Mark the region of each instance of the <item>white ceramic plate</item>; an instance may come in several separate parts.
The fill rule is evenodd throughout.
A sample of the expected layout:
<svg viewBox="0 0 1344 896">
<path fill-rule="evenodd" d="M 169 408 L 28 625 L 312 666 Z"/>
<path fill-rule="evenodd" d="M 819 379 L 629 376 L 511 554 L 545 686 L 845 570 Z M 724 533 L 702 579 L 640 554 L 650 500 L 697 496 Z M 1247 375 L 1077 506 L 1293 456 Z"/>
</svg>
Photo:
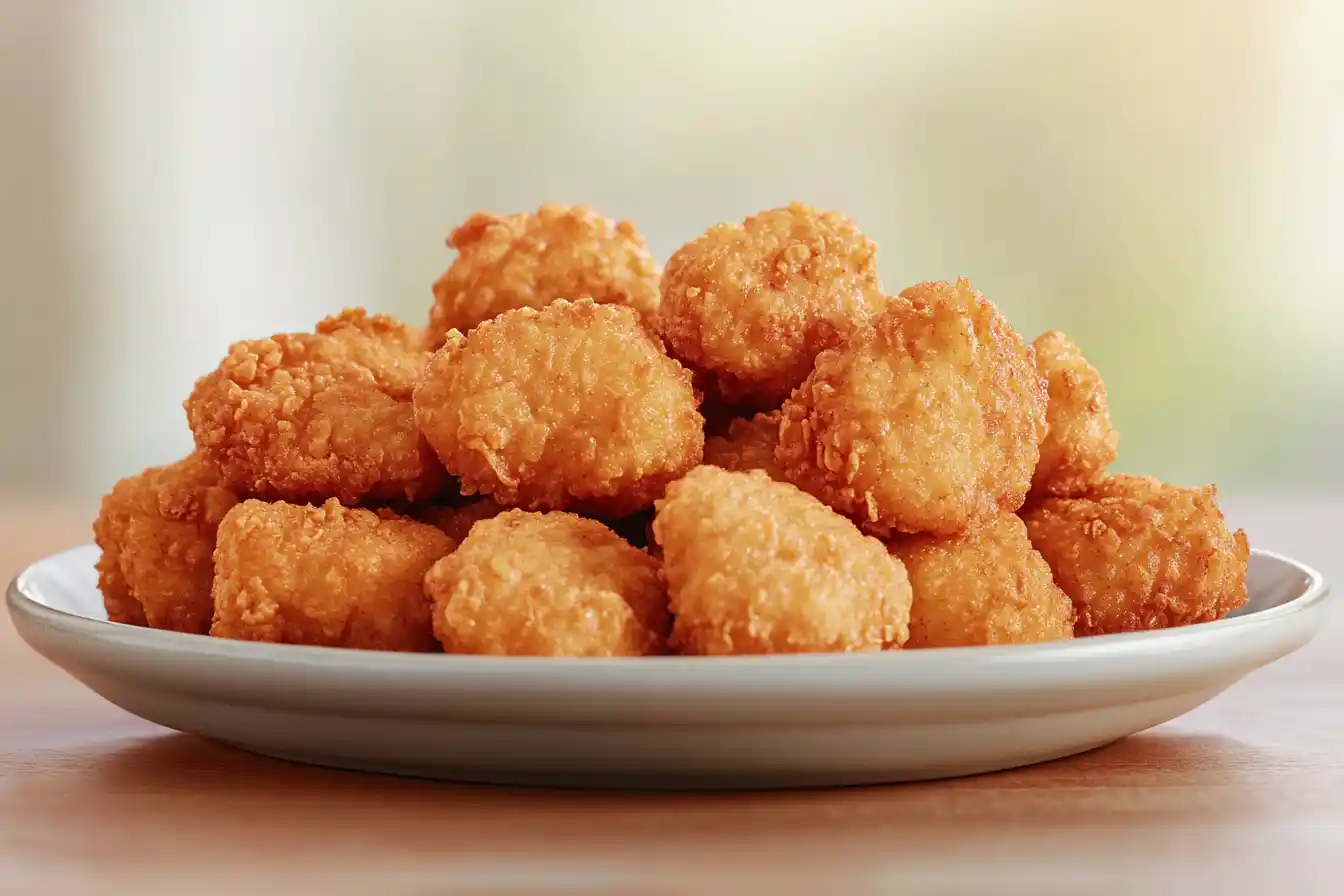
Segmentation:
<svg viewBox="0 0 1344 896">
<path fill-rule="evenodd" d="M 870 654 L 716 658 L 563 659 L 412 655 L 236 642 L 108 623 L 92 569 L 98 550 L 90 545 L 55 555 L 32 565 L 13 582 L 7 597 L 16 627 L 29 644 L 110 701 L 147 720 L 271 756 L 336 767 L 470 781 L 574 786 L 740 788 L 878 783 L 955 776 L 1026 765 L 1085 751 L 1174 718 L 1212 698 L 1251 671 L 1309 642 L 1325 621 L 1327 587 L 1318 573 L 1285 557 L 1255 551 L 1250 563 L 1248 605 L 1232 618 L 1184 628 L 1029 646 L 963 648 Z"/>
</svg>

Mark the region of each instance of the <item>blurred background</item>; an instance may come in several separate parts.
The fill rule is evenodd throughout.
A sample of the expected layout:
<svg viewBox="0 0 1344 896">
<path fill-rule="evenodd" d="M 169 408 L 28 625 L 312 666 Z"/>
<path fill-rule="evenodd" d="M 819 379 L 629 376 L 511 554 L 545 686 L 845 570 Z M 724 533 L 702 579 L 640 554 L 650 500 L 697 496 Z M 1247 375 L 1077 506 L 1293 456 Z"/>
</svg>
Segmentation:
<svg viewBox="0 0 1344 896">
<path fill-rule="evenodd" d="M 638 224 L 661 259 L 711 224 L 797 199 L 846 212 L 879 244 L 883 280 L 891 292 L 918 280 L 969 276 L 1029 339 L 1047 327 L 1067 330 L 1104 374 L 1123 439 L 1119 466 L 1186 483 L 1218 481 L 1227 489 L 1308 489 L 1343 484 L 1344 283 L 1344 4 L 1337 1 L 1145 0 L 1100 4 L 1055 0 L 936 2 L 492 2 L 180 0 L 0 0 L 0 421 L 0 491 L 97 495 L 121 475 L 183 455 L 191 445 L 179 403 L 234 339 L 309 327 L 326 312 L 356 304 L 424 322 L 433 279 L 450 263 L 446 233 L 476 208 L 519 212 L 547 200 L 585 203 Z"/>
</svg>

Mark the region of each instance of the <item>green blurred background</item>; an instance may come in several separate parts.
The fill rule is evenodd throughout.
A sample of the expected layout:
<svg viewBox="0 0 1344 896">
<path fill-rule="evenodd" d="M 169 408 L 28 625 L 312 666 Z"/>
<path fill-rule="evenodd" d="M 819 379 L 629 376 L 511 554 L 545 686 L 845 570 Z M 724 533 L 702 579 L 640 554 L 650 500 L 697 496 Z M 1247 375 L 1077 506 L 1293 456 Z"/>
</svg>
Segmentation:
<svg viewBox="0 0 1344 896">
<path fill-rule="evenodd" d="M 849 213 L 879 244 L 883 281 L 892 292 L 917 280 L 969 276 L 1029 339 L 1046 327 L 1067 330 L 1104 374 L 1122 439 L 1120 466 L 1181 482 L 1307 490 L 1344 483 L 1344 364 L 1340 357 L 1344 161 L 1344 3 L 1234 0 L 966 2 L 310 2 L 0 1 L 0 297 L 7 315 L 0 337 L 0 410 L 9 430 L 0 445 L 0 488 L 94 495 L 119 476 L 189 450 L 180 400 L 234 339 L 308 327 L 327 311 L 358 304 L 423 322 L 431 282 L 452 259 L 442 239 L 475 208 L 517 212 L 550 201 L 586 203 L 637 223 L 660 258 L 713 223 L 798 199 Z"/>
</svg>

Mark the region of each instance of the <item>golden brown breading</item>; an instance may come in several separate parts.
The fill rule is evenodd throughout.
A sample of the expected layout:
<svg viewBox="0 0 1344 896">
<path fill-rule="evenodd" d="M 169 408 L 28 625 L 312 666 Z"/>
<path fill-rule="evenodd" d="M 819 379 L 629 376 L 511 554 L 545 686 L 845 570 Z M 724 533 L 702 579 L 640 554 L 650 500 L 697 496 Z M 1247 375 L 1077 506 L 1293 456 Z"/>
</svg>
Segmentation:
<svg viewBox="0 0 1344 896">
<path fill-rule="evenodd" d="M 823 480 L 819 495 L 835 509 L 858 520 L 867 530 L 884 536 L 894 532 L 954 535 L 1021 505 L 1029 487 L 1045 425 L 1045 385 L 1035 368 L 1033 351 L 1020 340 L 995 307 L 963 279 L 955 283 L 923 283 L 904 291 L 868 330 L 855 335 L 844 347 L 820 353 L 814 370 L 784 406 L 777 458 L 792 478 Z"/>
<path fill-rule="evenodd" d="M 506 312 L 463 336 L 454 332 L 428 365 L 413 395 L 418 424 L 450 472 L 459 477 L 463 494 L 487 493 L 503 504 L 531 509 L 581 509 L 605 517 L 619 517 L 650 506 L 668 484 L 700 460 L 703 449 L 703 424 L 689 373 L 667 355 L 656 337 L 640 326 L 637 314 L 628 307 L 559 300 L 539 311 L 527 308 Z"/>
<path fill-rule="evenodd" d="M 1050 568 L 1031 544 L 1024 523 L 1013 513 L 1001 513 L 974 534 L 948 537 L 921 535 L 896 537 L 888 546 L 905 564 L 913 591 L 908 648 L 1031 643 L 1072 638 L 1074 609 L 1069 597 L 1054 583 Z"/>
<path fill-rule="evenodd" d="M 878 313 L 887 301 L 881 290 L 876 263 L 877 248 L 847 217 L 796 203 L 747 218 L 742 224 L 720 223 L 678 250 L 670 259 L 662 278 L 659 328 L 672 354 L 692 368 L 710 375 L 716 397 L 758 410 L 777 409 L 808 373 L 818 352 L 836 346 L 846 334 Z"/>
<path fill-rule="evenodd" d="M 501 216 L 479 211 L 451 233 L 447 244 L 458 251 L 459 256 L 433 287 L 435 300 L 426 334 L 427 346 L 433 351 L 442 345 L 451 329 L 464 333 L 505 311 L 525 307 L 539 309 L 558 298 L 592 297 L 597 303 L 626 305 L 636 309 L 650 326 L 658 313 L 660 268 L 648 251 L 645 240 L 629 221 L 613 222 L 588 207 L 544 204 L 536 212 Z"/>
<path fill-rule="evenodd" d="M 674 623 L 671 645 L 686 654 L 739 654 L 867 651 L 901 646 L 907 640 L 911 591 L 904 567 L 879 541 L 865 536 L 849 521 L 790 484 L 774 482 L 762 471 L 733 472 L 707 465 L 696 468 L 669 487 L 666 498 L 659 502 L 653 529 L 662 551 Z"/>
<path fill-rule="evenodd" d="M 783 468 L 775 459 L 775 450 L 778 440 L 780 413 L 758 413 L 749 419 L 736 418 L 729 423 L 726 436 L 711 436 L 706 439 L 704 451 L 704 462 L 731 471 L 761 470 L 777 481 L 787 481 Z"/>
<path fill-rule="evenodd" d="M 244 494 L 260 498 L 317 503 L 333 495 L 349 506 L 362 501 L 417 500 L 432 497 L 444 484 L 443 470 L 415 426 L 410 394 L 427 358 L 411 330 L 393 319 L 349 308 L 317 325 L 315 333 L 282 334 L 266 339 L 236 342 L 216 370 L 200 379 L 184 405 L 198 448 L 218 464 L 227 481 Z"/>
<path fill-rule="evenodd" d="M 1218 619 L 1245 603 L 1249 547 L 1244 531 L 1230 532 L 1218 507 L 1215 487 L 1181 488 L 1144 476 L 1120 475 L 1105 479 L 1077 499 L 1042 499 L 1022 512 L 1032 541 L 1052 569 L 1056 583 L 1071 597 L 1077 612 L 1075 631 L 1079 636 L 1165 628 Z"/>
<path fill-rule="evenodd" d="M 248 500 L 236 506 L 220 523 L 215 560 L 213 636 L 240 640 L 392 651 L 421 652 L 438 650 L 430 619 L 430 602 L 423 589 L 424 576 L 431 566 L 454 547 L 452 540 L 436 528 L 384 510 L 349 509 L 333 498 L 318 507 Z"/>
<path fill-rule="evenodd" d="M 436 563 L 425 578 L 425 588 L 434 600 L 433 629 L 449 653 L 527 656 L 634 656 L 663 653 L 669 624 L 666 594 L 657 562 L 598 522 L 563 512 L 538 513 L 510 510 L 477 524 L 457 550 Z"/>
<path fill-rule="evenodd" d="M 1079 495 L 1103 476 L 1106 468 L 1116 459 L 1120 434 L 1111 424 L 1104 385 L 1098 372 L 1064 333 L 1050 331 L 1039 336 L 1033 343 L 1038 369 L 1048 384 L 1047 430 L 1033 478 L 1031 492 L 1033 497 L 1070 497 Z"/>
<path fill-rule="evenodd" d="M 813 471 L 806 467 L 795 471 L 792 478 L 778 461 L 776 455 L 781 414 L 776 412 L 758 413 L 750 419 L 735 419 L 728 425 L 726 435 L 706 437 L 703 462 L 731 471 L 761 470 L 776 481 L 789 482 L 817 497 L 824 493 L 824 481 Z"/>
<path fill-rule="evenodd" d="M 111 621 L 198 634 L 208 632 L 213 607 L 210 595 L 216 532 L 219 522 L 237 502 L 237 495 L 223 484 L 219 472 L 197 452 L 173 464 L 152 468 L 118 482 L 102 501 L 100 513 L 94 524 L 95 541 L 103 549 L 97 567 L 106 610 Z"/>
</svg>

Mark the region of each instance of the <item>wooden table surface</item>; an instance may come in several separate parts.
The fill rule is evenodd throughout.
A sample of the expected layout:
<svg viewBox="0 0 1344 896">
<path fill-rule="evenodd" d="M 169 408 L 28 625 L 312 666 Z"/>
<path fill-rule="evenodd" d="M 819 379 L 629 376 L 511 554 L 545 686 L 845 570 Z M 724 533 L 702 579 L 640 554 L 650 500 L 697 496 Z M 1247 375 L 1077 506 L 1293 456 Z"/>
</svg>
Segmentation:
<svg viewBox="0 0 1344 896">
<path fill-rule="evenodd" d="M 889 892 L 1124 892 L 1331 893 L 1344 874 L 1334 853 L 1344 831 L 1344 624 L 1338 612 L 1317 641 L 1180 720 L 1086 755 L 1018 771 L 939 783 L 826 791 L 715 795 L 598 794 L 448 785 L 322 770 L 264 759 L 145 723 L 102 701 L 27 648 L 0 612 L 0 893 L 478 893 Z M 1250 531 L 1253 544 L 1291 554 L 1341 581 L 1344 495 L 1308 498 L 1266 497 L 1229 502 L 1231 518 Z M 86 540 L 93 504 L 0 503 L 0 573 L 6 582 L 29 559 Z"/>
</svg>

